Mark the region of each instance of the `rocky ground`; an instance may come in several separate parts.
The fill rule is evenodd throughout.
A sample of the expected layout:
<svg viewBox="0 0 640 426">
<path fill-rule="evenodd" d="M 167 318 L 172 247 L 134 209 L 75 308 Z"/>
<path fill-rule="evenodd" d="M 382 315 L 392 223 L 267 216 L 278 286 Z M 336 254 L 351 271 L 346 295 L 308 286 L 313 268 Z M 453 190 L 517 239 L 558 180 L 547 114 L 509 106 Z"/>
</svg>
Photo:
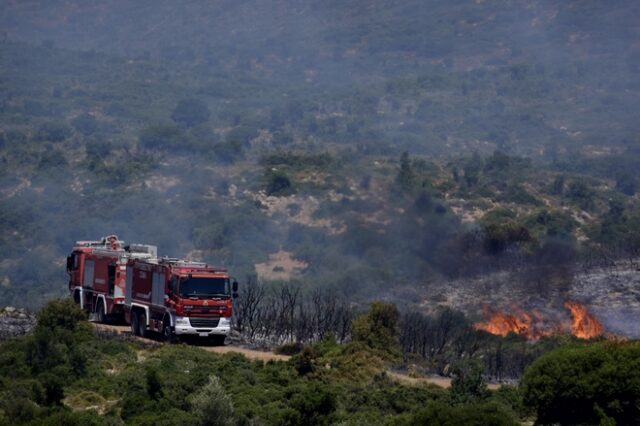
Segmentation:
<svg viewBox="0 0 640 426">
<path fill-rule="evenodd" d="M 590 308 L 610 332 L 632 338 L 640 338 L 640 260 L 628 261 L 617 262 L 610 267 L 593 269 L 587 272 L 576 274 L 572 291 L 576 299 L 588 301 Z"/>
<path fill-rule="evenodd" d="M 32 331 L 36 324 L 36 315 L 21 308 L 5 307 L 0 309 L 0 340 L 6 340 L 10 338 L 23 335 L 28 334 Z"/>
</svg>

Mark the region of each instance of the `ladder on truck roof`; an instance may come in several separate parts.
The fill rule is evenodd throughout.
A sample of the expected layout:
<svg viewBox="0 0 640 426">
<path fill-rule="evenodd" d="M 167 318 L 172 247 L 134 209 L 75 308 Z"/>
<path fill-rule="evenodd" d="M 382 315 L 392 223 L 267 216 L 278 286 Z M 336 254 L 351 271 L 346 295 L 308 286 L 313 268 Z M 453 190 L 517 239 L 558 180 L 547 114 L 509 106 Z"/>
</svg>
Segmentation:
<svg viewBox="0 0 640 426">
<path fill-rule="evenodd" d="M 208 264 L 204 262 L 191 261 L 177 258 L 167 257 L 166 256 L 161 258 L 157 259 L 158 264 L 170 265 L 171 266 L 189 268 L 209 268 L 214 270 L 214 272 L 227 272 L 226 268 L 214 266 Z"/>
<path fill-rule="evenodd" d="M 112 254 L 115 252 L 124 253 L 128 257 L 139 259 L 153 259 L 157 258 L 157 246 L 145 244 L 133 243 L 125 245 L 125 241 L 118 239 L 117 235 L 110 235 L 96 241 L 76 241 L 75 248 L 91 248 L 94 253 L 108 254 Z"/>
<path fill-rule="evenodd" d="M 208 263 L 202 262 L 190 261 L 182 259 L 169 257 L 163 257 L 158 259 L 158 264 L 167 264 L 172 266 L 183 267 L 187 267 L 204 268 L 208 267 Z"/>
<path fill-rule="evenodd" d="M 75 246 L 79 248 L 92 248 L 112 250 L 116 250 L 120 249 L 124 246 L 124 242 L 118 239 L 117 235 L 109 235 L 97 241 L 85 240 L 75 241 Z"/>
</svg>

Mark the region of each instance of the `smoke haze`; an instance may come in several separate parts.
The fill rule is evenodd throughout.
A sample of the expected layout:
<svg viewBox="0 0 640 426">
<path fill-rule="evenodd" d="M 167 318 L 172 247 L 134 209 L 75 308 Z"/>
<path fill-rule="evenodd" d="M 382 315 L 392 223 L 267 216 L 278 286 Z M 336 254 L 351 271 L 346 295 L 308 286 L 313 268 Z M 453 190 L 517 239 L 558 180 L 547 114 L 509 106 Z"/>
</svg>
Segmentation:
<svg viewBox="0 0 640 426">
<path fill-rule="evenodd" d="M 495 299 L 517 293 L 558 309 L 574 296 L 593 306 L 607 328 L 624 335 L 638 336 L 626 325 L 640 320 L 635 306 L 624 310 L 577 276 L 598 267 L 613 268 L 623 258 L 632 283 L 640 246 L 640 213 L 638 205 L 640 27 L 640 6 L 636 2 L 528 1 L 359 1 L 191 2 L 114 0 L 100 3 L 73 1 L 6 1 L 0 7 L 0 295 L 3 305 L 40 306 L 47 298 L 66 294 L 63 260 L 75 240 L 95 239 L 113 232 L 126 241 L 159 245 L 159 254 L 205 260 L 226 266 L 242 281 L 288 282 L 306 289 L 325 288 L 360 302 L 381 298 L 437 310 L 447 306 L 464 307 L 446 290 L 455 279 L 473 300 L 481 292 L 474 284 L 495 274 L 508 275 Z M 481 302 L 464 309 L 481 320 Z M 620 290 L 635 305 L 633 285 Z"/>
</svg>

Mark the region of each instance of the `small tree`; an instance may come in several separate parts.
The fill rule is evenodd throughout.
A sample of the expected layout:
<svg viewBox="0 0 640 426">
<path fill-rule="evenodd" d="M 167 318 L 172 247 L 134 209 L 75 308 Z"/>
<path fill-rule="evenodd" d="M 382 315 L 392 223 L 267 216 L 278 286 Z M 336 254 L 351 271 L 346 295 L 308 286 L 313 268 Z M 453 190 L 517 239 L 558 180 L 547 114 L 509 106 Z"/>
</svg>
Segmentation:
<svg viewBox="0 0 640 426">
<path fill-rule="evenodd" d="M 405 192 L 409 192 L 415 187 L 416 177 L 412 167 L 408 152 L 403 152 L 400 159 L 400 168 L 396 177 L 396 181 L 400 188 Z"/>
<path fill-rule="evenodd" d="M 291 195 L 294 191 L 295 193 L 291 180 L 285 172 L 277 170 L 269 170 L 266 174 L 266 186 L 265 190 L 267 195 L 282 196 Z"/>
<path fill-rule="evenodd" d="M 472 156 L 466 163 L 463 168 L 464 174 L 464 181 L 467 187 L 471 187 L 475 185 L 479 182 L 480 176 L 480 172 L 484 167 L 482 158 L 480 156 L 477 152 L 474 152 Z"/>
<path fill-rule="evenodd" d="M 38 319 L 36 332 L 41 331 L 49 333 L 61 329 L 71 331 L 75 331 L 78 327 L 80 322 L 87 319 L 86 313 L 79 308 L 71 299 L 59 299 L 48 302 L 41 310 L 38 314 Z"/>
<path fill-rule="evenodd" d="M 399 343 L 396 332 L 396 328 L 399 320 L 399 312 L 394 304 L 378 301 L 373 303 L 369 312 L 360 316 L 353 321 L 353 340 L 362 342 L 373 349 L 377 349 L 394 356 L 399 354 Z"/>
<path fill-rule="evenodd" d="M 93 134 L 97 129 L 97 122 L 93 115 L 86 113 L 80 115 L 73 119 L 71 123 L 76 130 L 86 136 Z"/>
<path fill-rule="evenodd" d="M 52 142 L 62 142 L 71 135 L 71 130 L 69 126 L 64 123 L 50 121 L 52 122 L 46 122 L 41 125 L 38 131 L 38 135 L 40 139 Z"/>
<path fill-rule="evenodd" d="M 206 103 L 200 100 L 194 99 L 184 99 L 177 104 L 171 115 L 172 120 L 176 123 L 184 127 L 194 127 L 207 121 L 210 116 L 210 111 Z"/>
<path fill-rule="evenodd" d="M 633 174 L 626 172 L 620 172 L 616 177 L 616 189 L 626 195 L 631 196 L 635 195 L 638 189 L 638 179 Z"/>
<path fill-rule="evenodd" d="M 184 134 L 177 126 L 163 124 L 159 125 L 154 125 L 144 128 L 139 137 L 139 141 L 140 147 L 153 150 L 160 149 L 171 150 L 184 148 Z"/>
<path fill-rule="evenodd" d="M 596 194 L 592 187 L 584 180 L 575 180 L 569 184 L 568 190 L 566 195 L 571 199 L 581 208 L 585 210 L 591 210 L 595 205 L 594 198 Z"/>
<path fill-rule="evenodd" d="M 146 370 L 146 385 L 148 396 L 157 401 L 163 394 L 162 387 L 162 383 L 159 376 L 158 371 L 154 368 L 150 368 Z"/>
<path fill-rule="evenodd" d="M 482 376 L 483 368 L 479 362 L 472 360 L 466 362 L 462 362 L 453 367 L 453 379 L 451 385 L 451 395 L 455 402 L 462 403 L 475 402 L 484 399 L 488 396 L 487 386 Z"/>
<path fill-rule="evenodd" d="M 565 179 L 563 175 L 558 175 L 554 180 L 549 189 L 550 193 L 556 195 L 562 195 L 564 192 L 565 183 Z"/>
<path fill-rule="evenodd" d="M 225 426 L 233 424 L 234 418 L 234 407 L 231 399 L 226 393 L 218 377 L 214 375 L 211 375 L 207 384 L 197 392 L 190 397 L 190 404 L 203 425 L 210 426 Z"/>
</svg>

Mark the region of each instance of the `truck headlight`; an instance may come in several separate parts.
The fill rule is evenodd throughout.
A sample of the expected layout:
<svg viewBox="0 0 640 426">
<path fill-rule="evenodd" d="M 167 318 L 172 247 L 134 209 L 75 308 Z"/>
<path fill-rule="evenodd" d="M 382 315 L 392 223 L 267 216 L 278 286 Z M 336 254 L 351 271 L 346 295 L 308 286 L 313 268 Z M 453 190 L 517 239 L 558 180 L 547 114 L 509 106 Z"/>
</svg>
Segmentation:
<svg viewBox="0 0 640 426">
<path fill-rule="evenodd" d="M 220 317 L 219 325 L 226 326 L 230 325 L 230 318 L 226 317 L 222 317 L 221 319 Z"/>
<path fill-rule="evenodd" d="M 190 325 L 188 317 L 182 317 L 176 316 L 175 319 L 175 325 Z"/>
</svg>

